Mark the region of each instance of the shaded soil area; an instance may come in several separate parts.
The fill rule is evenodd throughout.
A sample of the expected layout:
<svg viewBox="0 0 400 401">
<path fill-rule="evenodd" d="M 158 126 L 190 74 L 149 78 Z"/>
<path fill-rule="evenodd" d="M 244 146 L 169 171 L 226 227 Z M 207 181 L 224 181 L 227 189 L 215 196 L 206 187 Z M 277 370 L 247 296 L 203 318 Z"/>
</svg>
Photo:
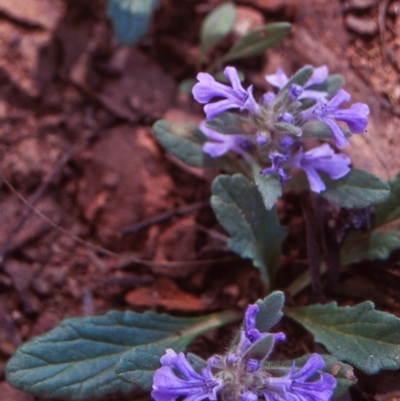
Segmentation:
<svg viewBox="0 0 400 401">
<path fill-rule="evenodd" d="M 183 316 L 194 316 L 230 308 L 244 308 L 262 295 L 263 288 L 258 270 L 228 251 L 225 234 L 218 224 L 209 205 L 210 185 L 218 171 L 188 168 L 163 151 L 152 135 L 151 126 L 159 117 L 175 121 L 201 121 L 203 109 L 187 94 L 180 92 L 179 83 L 196 75 L 195 59 L 199 52 L 199 27 L 206 14 L 222 2 L 211 0 L 163 0 L 148 35 L 135 47 L 121 47 L 114 38 L 106 13 L 106 2 L 102 0 L 30 0 L 28 8 L 24 0 L 0 0 L 0 186 L 0 391 L 3 401 L 33 401 L 39 399 L 13 389 L 4 381 L 4 365 L 20 343 L 54 327 L 65 317 L 104 313 L 110 309 L 166 312 Z M 247 21 L 248 26 L 281 20 L 293 23 L 293 32 L 285 42 L 265 55 L 236 63 L 258 90 L 265 88 L 264 75 L 275 71 L 279 66 L 292 73 L 305 64 L 327 64 L 331 72 L 343 74 L 354 100 L 368 103 L 372 111 L 367 134 L 354 137 L 349 152 L 355 166 L 368 170 L 385 180 L 400 171 L 398 126 L 400 121 L 400 2 L 393 0 L 244 0 L 236 2 L 242 23 Z M 384 262 L 355 266 L 343 276 L 340 295 L 327 291 L 327 299 L 335 297 L 348 306 L 368 298 L 374 300 L 380 308 L 400 316 L 399 254 Z M 304 222 L 296 199 L 289 196 L 281 201 L 282 218 L 291 231 L 284 247 L 281 272 L 277 282 L 286 284 L 307 266 L 304 239 Z M 382 372 L 372 380 L 358 375 L 360 382 L 351 392 L 354 400 L 376 399 L 381 401 L 398 396 L 399 376 L 396 372 Z M 290 341 L 276 351 L 279 357 L 292 358 L 314 350 L 312 337 L 292 322 L 284 320 L 282 324 Z M 232 326 L 197 339 L 192 348 L 204 356 L 221 349 L 232 334 Z M 148 399 L 148 394 L 108 396 L 108 400 Z M 310 293 L 305 291 L 290 303 L 301 305 L 310 302 Z M 233 38 L 229 37 L 215 51 L 215 55 L 227 49 Z"/>
</svg>

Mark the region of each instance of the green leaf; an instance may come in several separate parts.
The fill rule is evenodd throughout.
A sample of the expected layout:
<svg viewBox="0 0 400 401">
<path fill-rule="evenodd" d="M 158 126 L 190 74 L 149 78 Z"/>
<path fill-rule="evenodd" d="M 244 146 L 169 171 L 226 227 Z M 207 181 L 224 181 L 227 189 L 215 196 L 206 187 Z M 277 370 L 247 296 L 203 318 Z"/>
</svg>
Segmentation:
<svg viewBox="0 0 400 401">
<path fill-rule="evenodd" d="M 111 311 L 102 316 L 66 319 L 58 326 L 46 334 L 36 337 L 19 347 L 14 355 L 9 361 L 6 367 L 7 380 L 14 387 L 41 397 L 77 400 L 99 397 L 117 390 L 125 392 L 135 389 L 135 385 L 120 380 L 115 373 L 116 366 L 123 354 L 134 347 L 161 341 L 187 329 L 197 324 L 205 325 L 208 318 L 179 318 L 164 314 L 158 314 L 150 312 L 143 313 Z"/>
<path fill-rule="evenodd" d="M 312 120 L 305 123 L 302 127 L 302 133 L 304 138 L 321 138 L 321 139 L 325 138 L 332 139 L 333 137 L 332 131 L 329 128 L 324 122 L 316 120 Z M 351 132 L 341 129 L 343 133 L 346 137 L 351 137 Z"/>
<path fill-rule="evenodd" d="M 184 80 L 179 84 L 179 88 L 180 92 L 187 94 L 191 94 L 192 92 L 193 87 L 196 83 L 197 82 L 196 80 L 192 78 L 189 78 Z"/>
<path fill-rule="evenodd" d="M 127 45 L 131 45 L 135 43 L 147 33 L 151 17 L 155 10 L 158 8 L 159 4 L 158 0 L 109 0 L 107 13 L 112 22 L 114 31 L 120 43 Z"/>
<path fill-rule="evenodd" d="M 382 369 L 400 369 L 400 320 L 391 314 L 374 310 L 374 303 L 367 301 L 352 307 L 340 307 L 334 302 L 324 305 L 315 305 L 298 308 L 287 308 L 286 314 L 301 324 L 314 335 L 315 341 L 322 343 L 332 355 L 342 361 L 346 361 L 368 374 L 378 373 Z"/>
<path fill-rule="evenodd" d="M 228 311 L 208 316 L 198 319 L 197 322 L 188 328 L 180 331 L 179 336 L 172 332 L 170 336 L 159 341 L 144 345 L 140 345 L 123 354 L 117 366 L 116 371 L 119 378 L 145 390 L 151 390 L 154 371 L 160 367 L 160 359 L 167 348 L 171 348 L 178 352 L 183 351 L 191 341 L 202 334 L 210 330 L 239 319 L 242 315 Z M 202 361 L 197 358 L 197 366 Z M 195 355 L 190 358 L 195 359 Z"/>
<path fill-rule="evenodd" d="M 216 45 L 232 31 L 236 17 L 236 7 L 231 1 L 220 5 L 207 15 L 201 27 L 200 34 L 200 44 L 202 53 L 205 54 Z"/>
<path fill-rule="evenodd" d="M 260 173 L 261 168 L 257 165 L 253 165 L 253 178 L 258 189 L 262 197 L 265 207 L 269 210 L 274 206 L 277 200 L 282 194 L 282 187 L 279 179 L 277 174 L 269 174 L 265 175 Z"/>
<path fill-rule="evenodd" d="M 378 205 L 375 209 L 375 219 L 374 226 L 382 225 L 383 224 L 392 222 L 400 218 L 400 172 L 388 182 L 390 189 L 390 195 L 385 202 Z"/>
<path fill-rule="evenodd" d="M 215 118 L 211 120 L 207 121 L 206 126 L 218 132 L 226 134 L 241 134 L 245 133 L 244 122 L 242 118 L 236 114 L 228 112 L 224 112 L 226 113 L 222 113 Z"/>
<path fill-rule="evenodd" d="M 350 208 L 360 208 L 380 203 L 386 200 L 390 194 L 390 188 L 388 184 L 377 177 L 365 171 L 356 169 L 352 169 L 346 176 L 338 180 L 332 180 L 325 174 L 321 174 L 327 186 L 327 188 L 322 194 L 326 199 L 343 207 Z"/>
<path fill-rule="evenodd" d="M 211 203 L 219 222 L 231 236 L 228 243 L 230 249 L 243 257 L 252 259 L 254 266 L 260 269 L 263 280 L 267 283 L 273 279 L 279 266 L 281 245 L 287 234 L 287 229 L 280 225 L 275 208 L 267 211 L 261 196 L 255 184 L 250 181 L 240 174 L 236 174 L 232 176 L 221 175 L 216 178 L 212 185 L 212 194 Z"/>
<path fill-rule="evenodd" d="M 283 315 L 282 310 L 285 301 L 285 297 L 282 291 L 274 291 L 262 300 L 258 300 L 256 303 L 260 309 L 257 315 L 256 320 L 256 328 L 261 332 L 267 332 L 280 321 Z"/>
<path fill-rule="evenodd" d="M 307 89 L 320 91 L 327 92 L 329 98 L 335 94 L 345 83 L 344 77 L 342 75 L 338 74 L 332 74 L 334 75 L 329 75 L 325 82 L 319 84 L 315 84 L 307 88 Z"/>
<path fill-rule="evenodd" d="M 176 157 L 188 165 L 196 167 L 214 167 L 218 166 L 224 168 L 230 171 L 230 166 L 229 157 L 225 156 L 218 158 L 213 158 L 203 152 L 202 145 L 207 139 L 203 133 L 193 124 L 181 123 L 171 123 L 166 120 L 158 120 L 153 126 L 153 130 L 157 139 L 160 144 Z"/>
<path fill-rule="evenodd" d="M 286 84 L 283 89 L 289 88 L 292 84 L 298 84 L 296 85 L 304 86 L 308 81 L 311 77 L 314 71 L 313 67 L 309 65 L 306 65 L 296 72 L 289 80 Z"/>
<path fill-rule="evenodd" d="M 400 248 L 400 173 L 389 181 L 390 191 L 390 195 L 386 201 L 376 206 L 375 211 L 375 215 L 372 221 L 372 229 L 366 232 L 354 231 L 348 235 L 341 249 L 341 260 L 342 264 L 346 264 L 355 263 L 364 260 L 387 259 L 392 252 Z"/>
<path fill-rule="evenodd" d="M 271 23 L 255 29 L 251 32 L 237 41 L 232 47 L 226 55 L 222 57 L 222 62 L 225 62 L 240 58 L 250 57 L 264 53 L 267 49 L 274 46 L 280 42 L 290 33 L 291 25 L 286 22 L 277 22 L 275 23 Z"/>
<path fill-rule="evenodd" d="M 296 125 L 285 122 L 279 122 L 275 124 L 274 125 L 274 126 L 278 131 L 286 133 L 290 133 L 296 136 L 302 136 L 302 129 Z"/>
</svg>

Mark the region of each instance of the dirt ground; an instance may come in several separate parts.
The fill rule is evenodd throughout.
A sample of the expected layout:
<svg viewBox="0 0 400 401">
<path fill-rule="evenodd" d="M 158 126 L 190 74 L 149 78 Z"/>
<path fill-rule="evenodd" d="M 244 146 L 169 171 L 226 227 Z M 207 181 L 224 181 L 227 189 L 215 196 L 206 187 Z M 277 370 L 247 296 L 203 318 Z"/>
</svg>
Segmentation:
<svg viewBox="0 0 400 401">
<path fill-rule="evenodd" d="M 235 307 L 243 308 L 261 295 L 262 287 L 258 271 L 227 249 L 224 235 L 209 206 L 210 184 L 217 171 L 202 171 L 185 167 L 169 156 L 157 145 L 151 133 L 151 125 L 159 118 L 199 121 L 202 115 L 201 107 L 179 89 L 179 83 L 196 75 L 194 60 L 199 51 L 198 36 L 200 23 L 206 14 L 221 1 L 208 0 L 163 0 L 147 37 L 134 47 L 121 47 L 113 36 L 103 0 L 28 0 L 0 0 L 0 241 L 0 391 L 3 401 L 33 401 L 39 399 L 13 389 L 4 381 L 4 365 L 20 343 L 55 326 L 65 317 L 104 313 L 110 309 L 151 310 L 189 316 Z M 353 137 L 350 152 L 354 165 L 387 179 L 400 170 L 398 126 L 400 122 L 400 0 L 244 0 L 237 2 L 240 18 L 251 25 L 282 20 L 293 23 L 293 31 L 289 39 L 265 55 L 236 64 L 258 88 L 266 87 L 263 76 L 281 66 L 290 74 L 305 64 L 327 64 L 331 72 L 343 74 L 354 100 L 368 103 L 372 111 L 367 134 Z M 355 266 L 342 293 L 336 295 L 343 303 L 354 304 L 364 297 L 355 284 L 363 283 L 371 299 L 378 300 L 378 307 L 400 316 L 400 255 L 394 255 L 389 261 Z M 304 227 L 301 216 L 290 197 L 281 203 L 290 234 L 284 246 L 282 273 L 286 279 L 305 268 Z M 400 398 L 397 372 L 382 372 L 372 380 L 359 375 L 360 382 L 352 392 L 353 400 Z M 277 350 L 281 357 L 292 358 L 313 350 L 312 337 L 298 326 L 284 319 L 283 324 L 291 341 Z M 192 347 L 206 356 L 222 347 L 232 332 L 227 328 L 197 340 Z M 111 395 L 106 400 L 131 400 L 133 395 Z M 290 302 L 305 304 L 310 295 L 306 292 Z M 137 226 L 156 216 L 162 216 L 157 223 Z M 225 50 L 232 39 L 227 39 L 215 52 Z M 162 214 L 172 210 L 176 212 L 169 217 Z M 147 395 L 139 394 L 134 398 L 147 399 Z M 378 298 L 382 292 L 390 298 Z"/>
</svg>

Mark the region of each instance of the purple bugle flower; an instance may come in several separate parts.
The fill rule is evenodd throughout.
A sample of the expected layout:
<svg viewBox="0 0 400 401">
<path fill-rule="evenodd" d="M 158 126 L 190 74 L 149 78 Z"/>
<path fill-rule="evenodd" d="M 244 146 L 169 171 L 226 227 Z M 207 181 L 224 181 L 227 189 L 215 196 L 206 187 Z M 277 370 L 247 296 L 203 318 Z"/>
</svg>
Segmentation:
<svg viewBox="0 0 400 401">
<path fill-rule="evenodd" d="M 206 126 L 205 120 L 199 126 L 200 130 L 204 133 L 207 138 L 213 140 L 207 142 L 203 144 L 203 151 L 209 155 L 214 158 L 222 156 L 230 151 L 233 151 L 243 156 L 246 152 L 245 149 L 252 145 L 245 137 L 241 135 L 229 134 L 223 134 L 213 130 Z"/>
<path fill-rule="evenodd" d="M 301 169 L 305 172 L 311 189 L 314 192 L 320 193 L 326 189 L 326 186 L 317 171 L 321 171 L 327 174 L 334 180 L 344 177 L 350 170 L 351 159 L 347 155 L 340 153 L 336 153 L 327 143 L 306 152 L 304 152 L 302 148 L 287 161 L 293 167 Z"/>
<path fill-rule="evenodd" d="M 185 356 L 182 352 L 178 354 L 172 349 L 167 349 L 160 361 L 162 365 L 155 373 L 153 379 L 153 390 L 151 394 L 155 401 L 175 401 L 179 398 L 183 397 L 182 399 L 186 401 L 201 401 L 206 399 L 213 401 L 217 401 L 217 392 L 223 387 L 222 380 L 215 378 L 212 373 L 210 363 L 205 367 L 200 374 L 196 372 L 187 360 Z"/>
<path fill-rule="evenodd" d="M 336 386 L 336 379 L 331 375 L 327 373 L 322 373 L 317 380 L 310 380 L 325 367 L 325 363 L 322 357 L 317 354 L 312 354 L 303 367 L 297 371 L 294 363 L 291 370 L 287 375 L 280 377 L 271 377 L 267 380 L 265 388 L 262 392 L 266 401 L 328 401 L 332 397 L 333 391 Z"/>
<path fill-rule="evenodd" d="M 368 105 L 361 103 L 352 104 L 349 109 L 339 109 L 339 106 L 351 99 L 350 95 L 347 91 L 340 89 L 333 98 L 328 101 L 324 100 L 319 100 L 315 106 L 308 110 L 305 110 L 302 114 L 303 121 L 306 121 L 315 119 L 323 122 L 328 126 L 331 131 L 337 147 L 341 149 L 347 146 L 350 143 L 337 123 L 337 121 L 345 122 L 348 126 L 351 132 L 356 134 L 364 132 L 368 124 L 368 116 L 370 111 Z"/>
<path fill-rule="evenodd" d="M 236 68 L 227 66 L 224 71 L 224 75 L 229 79 L 231 86 L 220 83 L 215 80 L 213 76 L 207 73 L 199 73 L 197 76 L 198 81 L 193 87 L 192 92 L 195 99 L 202 104 L 207 104 L 204 108 L 208 121 L 209 120 L 214 118 L 224 111 L 231 109 L 239 108 L 241 111 L 246 110 L 254 114 L 259 114 L 259 106 L 255 100 L 252 93 L 252 85 L 246 90 L 242 87 Z M 218 100 L 212 103 L 208 103 L 215 98 L 222 98 L 222 100 Z"/>
</svg>

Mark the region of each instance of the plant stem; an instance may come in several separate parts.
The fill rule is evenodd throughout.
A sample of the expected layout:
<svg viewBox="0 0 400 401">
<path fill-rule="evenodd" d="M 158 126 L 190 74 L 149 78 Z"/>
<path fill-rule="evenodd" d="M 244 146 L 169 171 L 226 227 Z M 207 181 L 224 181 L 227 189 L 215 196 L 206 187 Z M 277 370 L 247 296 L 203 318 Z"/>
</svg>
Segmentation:
<svg viewBox="0 0 400 401">
<path fill-rule="evenodd" d="M 311 275 L 309 270 L 307 270 L 299 276 L 290 284 L 286 288 L 284 291 L 289 297 L 293 297 L 295 296 L 311 284 Z M 321 275 L 325 273 L 326 271 L 326 265 L 322 264 L 320 268 L 320 273 Z"/>
</svg>

